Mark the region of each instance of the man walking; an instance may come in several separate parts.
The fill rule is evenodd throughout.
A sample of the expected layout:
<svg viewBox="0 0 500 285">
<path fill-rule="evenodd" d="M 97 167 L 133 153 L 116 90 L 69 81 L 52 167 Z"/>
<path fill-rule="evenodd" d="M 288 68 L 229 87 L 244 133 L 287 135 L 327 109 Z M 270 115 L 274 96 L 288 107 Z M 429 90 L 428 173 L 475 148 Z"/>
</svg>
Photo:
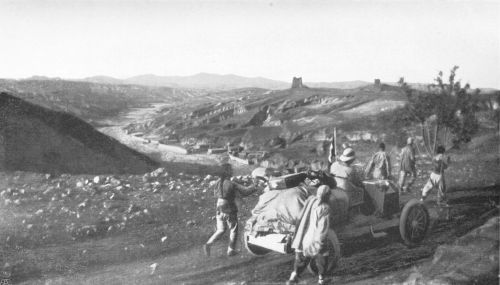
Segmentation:
<svg viewBox="0 0 500 285">
<path fill-rule="evenodd" d="M 401 192 L 407 192 L 411 186 L 415 181 L 417 176 L 415 164 L 415 150 L 413 146 L 413 138 L 408 137 L 406 146 L 402 149 L 401 154 L 399 180 L 398 182 Z M 410 180 L 406 186 L 405 185 L 406 176 L 411 176 Z"/>
<path fill-rule="evenodd" d="M 287 284 L 293 284 L 298 282 L 299 277 L 312 259 L 314 258 L 317 266 L 319 275 L 318 284 L 325 284 L 325 277 L 329 252 L 328 249 L 328 237 L 330 209 L 329 205 L 330 193 L 330 187 L 323 185 L 318 188 L 316 197 L 310 197 L 306 202 L 302 211 L 300 221 L 295 233 L 294 239 L 292 242 L 292 246 L 295 250 L 294 270 L 291 275 Z"/>
<path fill-rule="evenodd" d="M 436 188 L 438 189 L 437 196 L 437 204 L 440 206 L 445 198 L 446 188 L 444 175 L 444 171 L 447 167 L 450 162 L 450 156 L 445 160 L 444 154 L 445 150 L 444 146 L 438 146 L 435 156 L 432 161 L 432 170 L 429 178 L 427 182 L 422 190 L 422 194 L 421 201 L 425 200 L 428 194 L 432 189 Z"/>
<path fill-rule="evenodd" d="M 385 151 L 385 145 L 383 142 L 379 144 L 379 151 L 374 154 L 368 164 L 365 171 L 365 176 L 368 177 L 372 174 L 373 179 L 389 179 L 391 175 L 391 168 L 390 159 L 388 155 Z"/>
<path fill-rule="evenodd" d="M 229 163 L 222 164 L 222 171 L 219 183 L 216 185 L 215 194 L 217 198 L 216 211 L 216 231 L 210 238 L 204 246 L 205 255 L 210 256 L 210 251 L 211 245 L 221 237 L 229 227 L 230 233 L 227 254 L 229 256 L 237 255 L 236 246 L 238 231 L 238 223 L 237 212 L 238 210 L 235 201 L 237 193 L 243 196 L 247 196 L 253 193 L 257 190 L 255 179 L 251 187 L 245 187 L 237 183 L 230 181 L 232 174 L 232 169 Z"/>
</svg>

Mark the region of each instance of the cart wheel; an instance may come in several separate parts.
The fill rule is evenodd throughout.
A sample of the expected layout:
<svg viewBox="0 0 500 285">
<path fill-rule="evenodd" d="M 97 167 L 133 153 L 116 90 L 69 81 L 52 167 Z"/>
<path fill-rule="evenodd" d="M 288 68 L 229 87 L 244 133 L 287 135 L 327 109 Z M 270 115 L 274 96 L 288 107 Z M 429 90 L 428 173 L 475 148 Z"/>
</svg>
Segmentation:
<svg viewBox="0 0 500 285">
<path fill-rule="evenodd" d="M 328 245 L 329 251 L 329 255 L 327 261 L 328 262 L 327 267 L 326 274 L 331 274 L 336 267 L 341 256 L 340 247 L 340 243 L 334 230 L 330 229 L 329 228 L 328 235 L 328 239 L 329 243 Z M 317 268 L 315 259 L 313 258 L 308 265 L 308 269 L 312 274 L 316 275 L 318 274 L 318 270 Z"/>
<path fill-rule="evenodd" d="M 261 256 L 266 254 L 270 252 L 271 250 L 255 245 L 249 243 L 248 240 L 248 235 L 246 232 L 244 235 L 244 243 L 245 247 L 252 255 Z"/>
<path fill-rule="evenodd" d="M 400 219 L 400 223 L 399 227 L 402 240 L 408 246 L 414 246 L 422 242 L 426 235 L 429 228 L 430 220 L 429 214 L 427 209 L 418 199 L 413 199 L 407 202 L 402 211 Z"/>
</svg>

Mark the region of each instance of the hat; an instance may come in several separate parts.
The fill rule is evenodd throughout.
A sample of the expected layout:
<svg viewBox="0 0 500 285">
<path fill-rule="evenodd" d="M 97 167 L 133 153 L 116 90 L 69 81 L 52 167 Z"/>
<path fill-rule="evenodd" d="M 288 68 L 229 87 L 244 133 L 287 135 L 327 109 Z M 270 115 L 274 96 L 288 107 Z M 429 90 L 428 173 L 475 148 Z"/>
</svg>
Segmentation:
<svg viewBox="0 0 500 285">
<path fill-rule="evenodd" d="M 353 149 L 351 148 L 346 148 L 343 152 L 339 159 L 344 162 L 346 162 L 351 161 L 355 159 L 355 153 Z"/>
<path fill-rule="evenodd" d="M 408 137 L 407 142 L 407 144 L 412 144 L 414 140 L 413 139 L 412 137 Z"/>
</svg>

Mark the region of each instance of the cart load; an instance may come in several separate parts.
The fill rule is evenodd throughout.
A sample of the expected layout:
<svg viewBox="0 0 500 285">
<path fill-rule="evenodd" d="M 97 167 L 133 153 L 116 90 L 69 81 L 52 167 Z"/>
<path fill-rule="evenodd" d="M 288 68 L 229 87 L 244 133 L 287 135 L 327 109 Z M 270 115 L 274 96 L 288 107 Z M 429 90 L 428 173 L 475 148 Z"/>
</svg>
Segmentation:
<svg viewBox="0 0 500 285">
<path fill-rule="evenodd" d="M 252 211 L 252 216 L 247 223 L 249 226 L 248 234 L 255 234 L 261 232 L 271 232 L 287 234 L 295 232 L 295 226 L 299 221 L 301 211 L 307 199 L 311 194 L 307 188 L 303 186 L 298 186 L 293 188 L 281 190 L 267 191 L 260 196 L 257 204 Z"/>
<path fill-rule="evenodd" d="M 305 203 L 308 198 L 316 193 L 316 186 L 323 185 L 329 185 L 331 189 L 330 204 L 330 223 L 329 240 L 332 250 L 331 254 L 336 257 L 340 256 L 337 232 L 344 238 L 370 234 L 375 238 L 383 236 L 385 231 L 389 228 L 399 226 L 402 241 L 409 246 L 414 246 L 418 244 L 425 238 L 429 225 L 429 215 L 425 206 L 414 198 L 402 206 L 397 187 L 391 181 L 383 180 L 374 180 L 364 181 L 363 186 L 350 191 L 346 191 L 335 187 L 335 183 L 330 183 L 332 177 L 321 173 L 308 172 L 287 175 L 279 177 L 271 177 L 266 181 L 275 182 L 259 198 L 258 202 L 252 212 L 252 216 L 245 225 L 245 244 L 249 252 L 256 255 L 262 255 L 272 251 L 284 253 L 292 253 L 293 251 L 290 246 Z M 309 183 L 314 180 L 318 183 Z M 282 189 L 288 186 L 294 187 Z M 333 261 L 339 259 L 334 257 Z"/>
</svg>

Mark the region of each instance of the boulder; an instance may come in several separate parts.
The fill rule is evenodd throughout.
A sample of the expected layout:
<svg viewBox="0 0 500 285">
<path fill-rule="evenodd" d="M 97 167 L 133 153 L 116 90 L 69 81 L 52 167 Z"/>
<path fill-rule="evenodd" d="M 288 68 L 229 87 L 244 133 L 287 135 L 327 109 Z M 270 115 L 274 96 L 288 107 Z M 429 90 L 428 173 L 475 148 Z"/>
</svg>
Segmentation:
<svg viewBox="0 0 500 285">
<path fill-rule="evenodd" d="M 437 248 L 432 262 L 428 262 L 416 269 L 416 271 L 408 277 L 405 284 L 494 284 L 498 283 L 498 276 L 499 254 L 498 250 L 499 244 L 498 236 L 500 221 L 498 216 L 491 219 L 482 226 L 470 232 L 456 240 L 455 244 L 446 245 L 442 245 Z"/>
</svg>

